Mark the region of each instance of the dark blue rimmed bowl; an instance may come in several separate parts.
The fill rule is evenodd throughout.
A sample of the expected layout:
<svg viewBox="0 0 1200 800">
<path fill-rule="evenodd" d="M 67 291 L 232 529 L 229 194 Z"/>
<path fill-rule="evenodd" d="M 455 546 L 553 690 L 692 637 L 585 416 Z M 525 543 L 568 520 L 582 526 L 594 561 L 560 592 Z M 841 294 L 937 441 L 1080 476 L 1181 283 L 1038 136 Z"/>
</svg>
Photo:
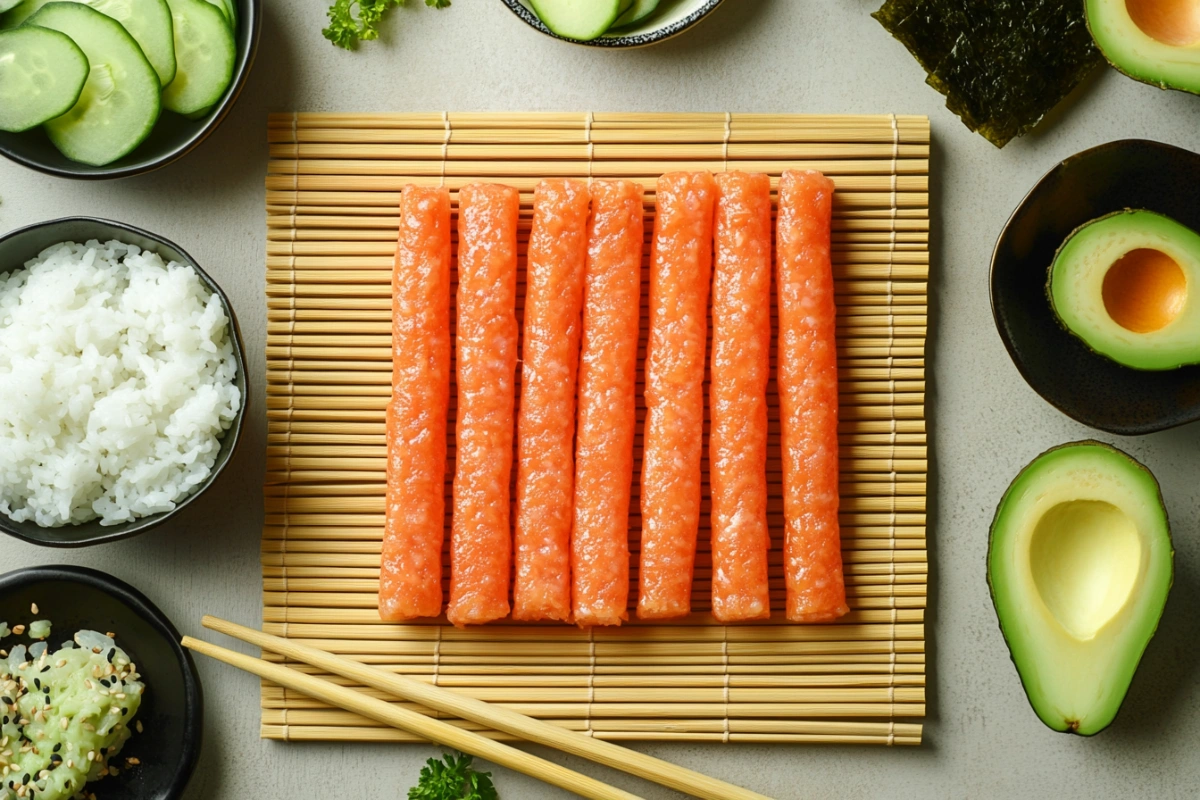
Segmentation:
<svg viewBox="0 0 1200 800">
<path fill-rule="evenodd" d="M 31 521 L 15 522 L 0 512 L 0 531 L 33 544 L 55 547 L 79 547 L 124 539 L 144 532 L 161 524 L 200 497 L 216 480 L 231 459 L 239 441 L 248 399 L 248 387 L 243 344 L 239 326 L 231 302 L 220 287 L 187 252 L 169 240 L 144 230 L 118 222 L 88 217 L 71 217 L 36 224 L 12 231 L 0 237 L 0 273 L 10 272 L 36 256 L 47 247 L 65 241 L 84 242 L 91 239 L 102 241 L 116 239 L 159 254 L 165 260 L 190 265 L 204 284 L 220 298 L 226 315 L 230 320 L 231 336 L 236 367 L 235 384 L 241 392 L 241 405 L 229 429 L 225 432 L 211 473 L 192 494 L 180 501 L 173 510 L 114 525 L 102 526 L 99 520 L 53 528 L 42 527 Z"/>
<path fill-rule="evenodd" d="M 180 634 L 168 618 L 143 594 L 125 582 L 96 570 L 70 566 L 44 566 L 16 570 L 0 576 L 0 619 L 12 625 L 32 621 L 31 604 L 38 604 L 37 618 L 50 620 L 53 626 L 49 642 L 53 648 L 82 629 L 116 633 L 116 643 L 133 659 L 147 687 L 136 720 L 143 722 L 143 733 L 133 733 L 116 762 L 123 765 L 125 757 L 137 758 L 141 764 L 87 786 L 104 800 L 175 800 L 182 796 L 200 758 L 203 728 L 203 703 L 201 682 L 192 657 L 180 644 Z M 6 650 L 18 643 L 31 644 L 29 638 L 9 636 L 0 645 Z"/>
<path fill-rule="evenodd" d="M 506 6 L 526 24 L 544 34 L 563 41 L 586 46 L 615 49 L 636 48 L 658 43 L 674 37 L 693 27 L 719 6 L 724 0 L 663 0 L 662 7 L 636 26 L 618 33 L 606 34 L 591 41 L 581 41 L 560 36 L 551 31 L 538 17 L 527 0 L 503 0 Z"/>
<path fill-rule="evenodd" d="M 236 55 L 232 82 L 225 94 L 204 117 L 194 120 L 164 111 L 150 136 L 128 155 L 106 166 L 96 167 L 71 161 L 57 150 L 41 128 L 21 133 L 0 132 L 0 154 L 19 164 L 50 175 L 73 179 L 96 180 L 127 177 L 152 171 L 181 158 L 200 144 L 221 124 L 236 101 L 251 70 L 259 42 L 262 13 L 262 0 L 234 0 L 239 17 L 238 28 L 235 32 Z"/>
</svg>

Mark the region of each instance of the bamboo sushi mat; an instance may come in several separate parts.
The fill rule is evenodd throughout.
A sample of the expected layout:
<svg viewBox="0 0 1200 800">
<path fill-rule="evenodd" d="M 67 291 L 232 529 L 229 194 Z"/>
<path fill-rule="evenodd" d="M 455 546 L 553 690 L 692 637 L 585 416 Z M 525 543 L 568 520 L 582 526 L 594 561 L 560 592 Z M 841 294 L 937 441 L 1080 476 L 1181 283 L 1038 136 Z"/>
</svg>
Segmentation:
<svg viewBox="0 0 1200 800">
<path fill-rule="evenodd" d="M 924 610 L 927 598 L 925 373 L 924 354 L 927 321 L 929 124 L 926 117 L 714 114 L 288 114 L 271 115 L 267 201 L 268 399 L 269 436 L 263 541 L 264 629 L 607 739 L 920 744 L 925 704 Z M 772 621 L 725 627 L 708 615 L 711 570 L 705 500 L 691 617 L 674 624 L 641 624 L 633 616 L 637 587 L 638 461 L 630 521 L 633 576 L 628 625 L 586 632 L 567 625 L 495 624 L 461 631 L 445 624 L 382 624 L 376 610 L 385 477 L 385 405 L 390 393 L 390 279 L 401 187 L 410 182 L 458 187 L 477 180 L 519 187 L 522 199 L 521 254 L 530 226 L 532 190 L 542 177 L 630 178 L 646 186 L 647 261 L 656 178 L 665 171 L 738 169 L 778 174 L 790 167 L 821 169 L 836 182 L 833 233 L 841 381 L 842 533 L 850 615 L 832 625 L 787 625 L 783 608 L 781 460 L 769 458 Z M 264 682 L 261 736 L 284 740 L 395 741 L 415 738 Z M 780 442 L 774 383 L 769 390 L 771 444 Z M 643 266 L 642 353 L 647 335 L 647 264 Z M 522 314 L 523 262 L 517 312 Z M 449 436 L 453 462 L 453 408 Z"/>
</svg>

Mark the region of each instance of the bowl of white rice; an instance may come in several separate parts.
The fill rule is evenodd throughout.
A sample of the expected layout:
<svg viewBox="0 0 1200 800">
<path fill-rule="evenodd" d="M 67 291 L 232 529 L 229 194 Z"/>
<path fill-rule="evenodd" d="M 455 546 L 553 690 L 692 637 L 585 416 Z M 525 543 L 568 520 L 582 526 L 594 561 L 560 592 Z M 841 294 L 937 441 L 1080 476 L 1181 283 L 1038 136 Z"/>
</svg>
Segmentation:
<svg viewBox="0 0 1200 800">
<path fill-rule="evenodd" d="M 243 351 L 237 320 L 226 295 L 184 250 L 164 238 L 114 221 L 75 217 L 37 224 L 0 236 L 0 530 L 35 544 L 67 547 L 88 545 L 132 536 L 159 524 L 198 498 L 222 472 L 237 446 L 248 395 Z"/>
</svg>

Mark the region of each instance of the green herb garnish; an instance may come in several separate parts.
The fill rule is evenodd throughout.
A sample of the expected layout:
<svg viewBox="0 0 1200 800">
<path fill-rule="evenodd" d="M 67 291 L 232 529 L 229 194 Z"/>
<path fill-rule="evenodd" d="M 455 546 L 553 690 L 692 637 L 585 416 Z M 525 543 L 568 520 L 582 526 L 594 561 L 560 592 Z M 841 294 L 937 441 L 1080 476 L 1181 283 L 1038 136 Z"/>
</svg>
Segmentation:
<svg viewBox="0 0 1200 800">
<path fill-rule="evenodd" d="M 321 32 L 335 45 L 348 50 L 356 50 L 359 42 L 379 39 L 379 24 L 385 12 L 395 7 L 405 4 L 406 0 L 335 0 L 327 12 L 331 24 Z M 425 5 L 436 8 L 444 8 L 451 5 L 451 0 L 425 0 Z"/>
<path fill-rule="evenodd" d="M 489 773 L 476 772 L 471 766 L 474 757 L 467 755 L 461 755 L 457 758 L 452 754 L 446 754 L 443 761 L 433 758 L 429 759 L 426 766 L 421 769 L 418 785 L 409 790 L 408 800 L 499 800 Z M 426 1 L 432 5 L 431 0 Z"/>
</svg>

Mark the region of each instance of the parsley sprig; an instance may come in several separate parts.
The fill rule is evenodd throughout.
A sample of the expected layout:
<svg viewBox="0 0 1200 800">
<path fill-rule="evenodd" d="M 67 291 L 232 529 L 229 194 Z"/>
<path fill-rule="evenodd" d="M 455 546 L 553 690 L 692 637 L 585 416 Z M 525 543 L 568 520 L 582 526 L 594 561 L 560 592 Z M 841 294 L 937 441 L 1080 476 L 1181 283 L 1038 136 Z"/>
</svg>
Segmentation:
<svg viewBox="0 0 1200 800">
<path fill-rule="evenodd" d="M 461 755 L 457 758 L 449 753 L 444 756 L 444 762 L 432 757 L 421 770 L 418 784 L 409 790 L 408 800 L 499 800 L 489 773 L 476 772 L 472 767 L 473 757 L 469 755 Z"/>
<path fill-rule="evenodd" d="M 356 50 L 359 42 L 379 39 L 379 23 L 386 11 L 404 4 L 407 0 L 334 0 L 327 12 L 331 24 L 321 32 L 334 44 L 348 50 Z M 436 8 L 444 8 L 451 5 L 451 0 L 425 0 L 425 5 Z"/>
</svg>

